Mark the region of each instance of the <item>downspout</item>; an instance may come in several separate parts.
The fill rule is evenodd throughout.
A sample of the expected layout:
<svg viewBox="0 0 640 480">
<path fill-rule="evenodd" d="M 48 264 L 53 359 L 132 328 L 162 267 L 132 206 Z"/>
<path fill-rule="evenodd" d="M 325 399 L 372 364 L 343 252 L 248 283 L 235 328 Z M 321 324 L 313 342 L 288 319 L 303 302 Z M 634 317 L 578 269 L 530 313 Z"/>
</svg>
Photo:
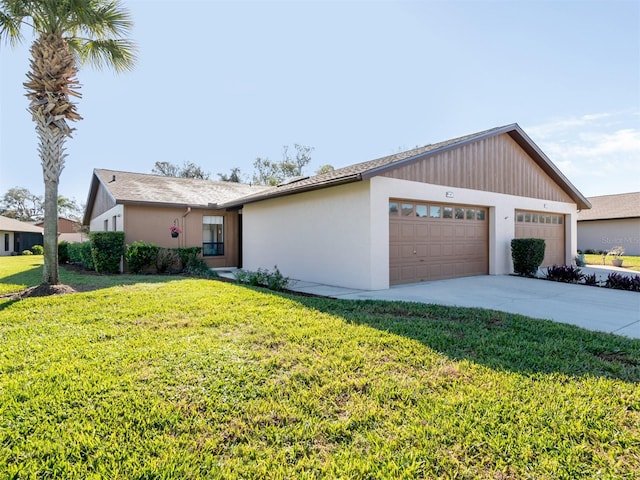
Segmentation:
<svg viewBox="0 0 640 480">
<path fill-rule="evenodd" d="M 184 245 L 182 245 L 186 248 L 187 246 L 186 241 L 187 233 L 187 229 L 186 227 L 187 223 L 185 219 L 191 212 L 191 207 L 187 207 L 186 211 L 185 212 L 182 216 L 182 227 L 184 235 L 183 236 L 183 241 Z"/>
</svg>

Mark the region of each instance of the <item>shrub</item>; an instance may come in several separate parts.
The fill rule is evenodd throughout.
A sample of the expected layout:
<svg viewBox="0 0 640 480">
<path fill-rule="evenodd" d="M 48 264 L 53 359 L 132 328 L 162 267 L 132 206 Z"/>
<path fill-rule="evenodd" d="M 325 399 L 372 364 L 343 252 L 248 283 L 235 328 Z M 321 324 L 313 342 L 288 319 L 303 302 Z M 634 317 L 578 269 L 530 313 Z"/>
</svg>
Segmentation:
<svg viewBox="0 0 640 480">
<path fill-rule="evenodd" d="M 119 273 L 121 260 L 124 250 L 124 232 L 92 232 L 90 236 L 91 252 L 95 268 L 98 273 Z"/>
<path fill-rule="evenodd" d="M 208 278 L 216 278 L 219 276 L 215 271 L 211 270 L 204 260 L 200 258 L 196 258 L 185 268 L 184 272 L 190 276 Z"/>
<path fill-rule="evenodd" d="M 172 266 L 179 264 L 179 259 L 174 249 L 160 248 L 159 251 L 156 262 L 156 266 L 158 273 L 166 273 L 170 271 Z"/>
<path fill-rule="evenodd" d="M 615 272 L 611 272 L 608 276 L 605 283 L 605 287 L 609 288 L 633 291 L 640 292 L 640 275 L 629 276 Z"/>
<path fill-rule="evenodd" d="M 30 250 L 35 255 L 43 255 L 44 253 L 44 249 L 42 245 L 33 245 Z"/>
<path fill-rule="evenodd" d="M 70 262 L 69 247 L 70 243 L 66 241 L 62 241 L 58 243 L 58 260 L 60 264 L 65 264 Z"/>
<path fill-rule="evenodd" d="M 585 254 L 579 253 L 578 254 L 575 258 L 576 264 L 579 267 L 583 267 L 587 264 L 586 263 L 584 255 Z"/>
<path fill-rule="evenodd" d="M 237 283 L 263 287 L 276 291 L 282 291 L 286 289 L 290 282 L 289 277 L 284 277 L 275 265 L 273 272 L 260 268 L 256 272 L 241 270 L 237 271 L 234 275 Z"/>
<path fill-rule="evenodd" d="M 138 273 L 147 267 L 157 264 L 157 260 L 159 251 L 159 247 L 153 244 L 140 241 L 137 241 L 132 244 L 127 246 L 125 254 L 125 259 L 131 272 Z"/>
<path fill-rule="evenodd" d="M 181 271 L 186 271 L 190 267 L 194 266 L 197 262 L 199 253 L 200 254 L 203 248 L 199 247 L 187 247 L 185 248 L 177 248 L 173 249 L 176 253 L 180 261 L 181 267 Z"/>
<path fill-rule="evenodd" d="M 585 277 L 581 272 L 581 270 L 577 267 L 563 265 L 559 266 L 555 265 L 551 267 L 548 267 L 545 275 L 546 279 L 560 282 L 571 283 L 577 283 Z"/>
<path fill-rule="evenodd" d="M 597 251 L 593 249 L 586 249 L 584 252 L 584 254 L 591 255 L 599 254 L 599 251 Z"/>
<path fill-rule="evenodd" d="M 21 254 L 22 255 L 28 256 L 29 255 L 33 255 L 33 252 L 30 250 L 26 249 L 22 251 Z"/>
<path fill-rule="evenodd" d="M 594 286 L 598 286 L 598 283 L 596 274 L 587 274 L 583 276 L 583 282 L 585 285 Z"/>
<path fill-rule="evenodd" d="M 79 246 L 80 264 L 84 266 L 84 268 L 91 271 L 95 270 L 95 264 L 92 253 L 91 248 L 91 242 L 87 241 L 86 242 L 82 242 Z"/>
<path fill-rule="evenodd" d="M 524 238 L 520 239 L 511 239 L 511 250 L 515 273 L 526 276 L 535 276 L 536 273 L 544 258 L 545 248 L 545 242 L 543 239 L 531 238 Z"/>
</svg>

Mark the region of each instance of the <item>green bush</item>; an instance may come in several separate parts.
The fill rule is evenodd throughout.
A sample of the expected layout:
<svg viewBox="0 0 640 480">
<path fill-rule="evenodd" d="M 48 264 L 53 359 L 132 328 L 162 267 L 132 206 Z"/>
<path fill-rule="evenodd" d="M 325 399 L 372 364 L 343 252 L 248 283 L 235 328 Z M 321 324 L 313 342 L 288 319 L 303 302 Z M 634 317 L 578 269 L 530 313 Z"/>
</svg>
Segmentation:
<svg viewBox="0 0 640 480">
<path fill-rule="evenodd" d="M 26 249 L 21 252 L 21 255 L 26 255 L 24 256 L 33 255 L 33 252 L 30 250 Z"/>
<path fill-rule="evenodd" d="M 60 264 L 65 264 L 70 262 L 69 247 L 70 243 L 66 241 L 62 241 L 58 243 L 58 260 Z"/>
<path fill-rule="evenodd" d="M 282 291 L 286 289 L 290 282 L 289 277 L 284 277 L 275 265 L 273 272 L 260 268 L 256 272 L 241 270 L 237 271 L 234 275 L 237 283 L 263 287 L 276 291 Z"/>
<path fill-rule="evenodd" d="M 202 249 L 201 247 L 188 247 L 184 248 L 177 248 L 173 249 L 178 257 L 180 261 L 181 267 L 181 271 L 185 271 L 191 267 L 197 264 L 198 256 L 201 253 Z"/>
<path fill-rule="evenodd" d="M 124 241 L 125 237 L 124 232 L 94 232 L 90 234 L 91 253 L 96 271 L 99 273 L 107 273 L 114 274 L 120 272 L 120 264 L 122 256 L 124 252 Z"/>
<path fill-rule="evenodd" d="M 177 254 L 174 249 L 160 248 L 158 253 L 156 262 L 156 266 L 158 273 L 164 273 L 171 272 L 172 267 L 178 265 L 179 261 Z"/>
<path fill-rule="evenodd" d="M 129 270 L 134 273 L 138 273 L 145 268 L 156 264 L 158 257 L 159 247 L 151 243 L 147 243 L 142 241 L 137 241 L 132 244 L 127 246 L 125 256 Z"/>
<path fill-rule="evenodd" d="M 526 276 L 535 276 L 536 273 L 544 258 L 545 248 L 545 242 L 543 239 L 531 238 L 521 238 L 519 239 L 512 239 L 511 244 L 511 250 L 515 273 Z"/>
<path fill-rule="evenodd" d="M 191 262 L 184 271 L 187 275 L 196 277 L 209 278 L 216 278 L 220 276 L 216 272 L 211 270 L 204 260 L 200 258 L 197 258 Z"/>
<path fill-rule="evenodd" d="M 30 250 L 35 255 L 43 255 L 44 253 L 44 249 L 42 245 L 33 245 Z"/>
<path fill-rule="evenodd" d="M 93 258 L 91 252 L 91 245 L 89 241 L 78 243 L 69 243 L 67 247 L 68 254 L 70 263 L 84 267 L 87 270 L 94 270 L 94 265 Z"/>
</svg>

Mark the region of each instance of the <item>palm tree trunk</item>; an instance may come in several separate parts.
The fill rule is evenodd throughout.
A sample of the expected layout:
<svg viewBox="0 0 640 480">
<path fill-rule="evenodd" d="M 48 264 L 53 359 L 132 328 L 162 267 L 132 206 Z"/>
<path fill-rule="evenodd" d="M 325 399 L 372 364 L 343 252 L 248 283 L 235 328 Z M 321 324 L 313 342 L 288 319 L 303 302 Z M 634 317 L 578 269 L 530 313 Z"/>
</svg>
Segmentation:
<svg viewBox="0 0 640 480">
<path fill-rule="evenodd" d="M 58 180 L 49 180 L 45 179 L 44 225 L 44 266 L 42 283 L 48 285 L 55 285 L 59 284 L 58 258 L 58 232 L 57 209 L 58 187 Z"/>
</svg>

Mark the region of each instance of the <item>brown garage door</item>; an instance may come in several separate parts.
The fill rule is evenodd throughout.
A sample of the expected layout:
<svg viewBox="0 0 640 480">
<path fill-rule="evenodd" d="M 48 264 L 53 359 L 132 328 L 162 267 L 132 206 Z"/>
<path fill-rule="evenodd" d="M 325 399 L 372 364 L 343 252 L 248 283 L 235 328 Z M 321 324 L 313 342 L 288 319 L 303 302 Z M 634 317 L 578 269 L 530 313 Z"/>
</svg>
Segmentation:
<svg viewBox="0 0 640 480">
<path fill-rule="evenodd" d="M 516 215 L 515 234 L 516 238 L 541 238 L 545 240 L 545 255 L 542 266 L 561 265 L 565 265 L 565 220 L 563 215 L 539 212 L 521 211 L 516 211 Z"/>
<path fill-rule="evenodd" d="M 486 208 L 479 207 L 398 200 L 391 199 L 389 203 L 390 233 L 390 284 L 396 284 L 488 274 L 488 213 Z"/>
</svg>

